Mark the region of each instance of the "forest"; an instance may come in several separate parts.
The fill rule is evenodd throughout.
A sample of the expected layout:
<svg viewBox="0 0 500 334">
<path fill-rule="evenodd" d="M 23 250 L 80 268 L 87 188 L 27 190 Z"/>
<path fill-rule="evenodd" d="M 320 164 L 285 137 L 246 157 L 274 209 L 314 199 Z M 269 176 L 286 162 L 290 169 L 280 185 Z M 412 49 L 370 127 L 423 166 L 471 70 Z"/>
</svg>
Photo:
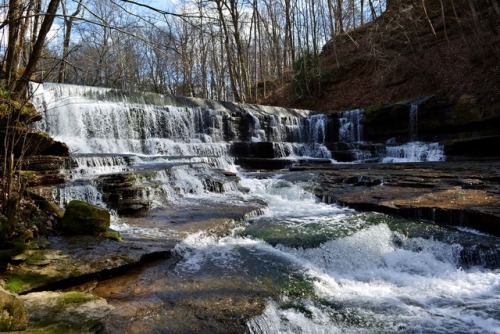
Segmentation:
<svg viewBox="0 0 500 334">
<path fill-rule="evenodd" d="M 9 90 L 24 93 L 26 83 L 31 80 L 117 88 L 243 102 L 254 102 L 266 97 L 273 90 L 292 80 L 303 79 L 304 75 L 319 75 L 318 58 L 326 42 L 377 18 L 385 11 L 388 1 L 374 0 L 278 0 L 183 0 L 167 7 L 163 2 L 120 0 L 9 0 L 3 0 L 0 9 L 4 19 L 1 26 L 3 75 Z"/>
</svg>

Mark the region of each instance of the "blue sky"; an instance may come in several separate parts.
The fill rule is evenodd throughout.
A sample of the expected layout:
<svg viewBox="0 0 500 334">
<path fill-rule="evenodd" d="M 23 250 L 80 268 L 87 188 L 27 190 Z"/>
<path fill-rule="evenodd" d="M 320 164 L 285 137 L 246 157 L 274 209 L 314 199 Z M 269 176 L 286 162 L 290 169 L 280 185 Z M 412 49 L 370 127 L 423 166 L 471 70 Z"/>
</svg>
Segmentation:
<svg viewBox="0 0 500 334">
<path fill-rule="evenodd" d="M 174 11 L 176 6 L 179 2 L 179 0 L 137 0 L 137 2 L 140 2 L 156 8 L 168 11 Z"/>
</svg>

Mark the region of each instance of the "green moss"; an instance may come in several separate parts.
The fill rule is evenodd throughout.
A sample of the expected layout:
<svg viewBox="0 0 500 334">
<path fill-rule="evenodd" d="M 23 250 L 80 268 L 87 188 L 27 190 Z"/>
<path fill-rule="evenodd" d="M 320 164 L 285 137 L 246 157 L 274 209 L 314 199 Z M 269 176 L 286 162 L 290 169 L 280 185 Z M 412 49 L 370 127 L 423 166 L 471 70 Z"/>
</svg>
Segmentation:
<svg viewBox="0 0 500 334">
<path fill-rule="evenodd" d="M 107 231 L 110 226 L 110 215 L 108 211 L 104 209 L 82 201 L 75 200 L 68 203 L 64 216 L 61 223 L 63 228 L 67 233 L 77 235 L 99 235 Z"/>
<path fill-rule="evenodd" d="M 47 282 L 47 277 L 43 275 L 36 273 L 32 272 L 30 273 L 26 273 L 22 275 L 16 274 L 9 275 L 5 288 L 10 291 L 15 293 L 19 293 L 27 291 L 35 287 L 39 286 Z"/>
<path fill-rule="evenodd" d="M 28 124 L 41 120 L 42 116 L 37 112 L 35 108 L 31 103 L 27 102 L 21 102 L 13 100 L 7 99 L 2 100 L 4 101 L 0 101 L 0 123 L 6 126 L 6 122 L 9 121 L 9 118 L 16 119 L 21 123 Z"/>
<path fill-rule="evenodd" d="M 382 104 L 374 104 L 376 105 L 371 105 L 365 108 L 364 108 L 366 116 L 367 115 L 372 115 L 377 113 L 381 111 L 382 108 L 384 108 L 384 105 Z"/>
<path fill-rule="evenodd" d="M 111 229 L 107 231 L 102 233 L 101 236 L 105 238 L 121 242 L 122 240 L 120 233 L 117 231 L 111 230 Z"/>
<path fill-rule="evenodd" d="M 49 324 L 45 325 L 41 324 L 40 325 L 33 328 L 29 328 L 21 333 L 26 334 L 81 334 L 82 332 L 80 328 L 73 328 L 65 324 Z"/>
<path fill-rule="evenodd" d="M 96 297 L 90 294 L 85 293 L 76 291 L 72 291 L 72 292 L 65 293 L 60 296 L 57 300 L 56 304 L 56 308 L 63 309 L 69 305 L 74 304 L 82 304 L 89 301 L 96 299 Z"/>
<path fill-rule="evenodd" d="M 45 261 L 45 257 L 41 254 L 37 252 L 36 254 L 35 252 L 32 256 L 28 257 L 24 263 L 28 265 L 36 265 L 44 261 Z"/>
<path fill-rule="evenodd" d="M 312 282 L 307 278 L 300 275 L 291 275 L 285 280 L 280 283 L 280 288 L 283 294 L 289 297 L 294 298 L 300 298 L 300 299 L 309 297 L 314 295 L 314 287 Z"/>
<path fill-rule="evenodd" d="M 11 92 L 2 85 L 0 87 L 0 97 L 2 97 L 6 99 L 10 99 L 11 95 Z"/>
</svg>

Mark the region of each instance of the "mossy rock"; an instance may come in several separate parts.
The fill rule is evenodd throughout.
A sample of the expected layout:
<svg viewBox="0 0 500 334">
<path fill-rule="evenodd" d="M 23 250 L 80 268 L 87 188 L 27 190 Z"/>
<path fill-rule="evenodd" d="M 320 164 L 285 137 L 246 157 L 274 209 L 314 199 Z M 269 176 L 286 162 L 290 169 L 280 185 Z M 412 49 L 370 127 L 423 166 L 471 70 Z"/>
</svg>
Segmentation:
<svg viewBox="0 0 500 334">
<path fill-rule="evenodd" d="M 26 329 L 28 322 L 28 316 L 25 305 L 23 300 L 16 295 L 7 291 L 0 287 L 0 331 L 18 331 Z"/>
<path fill-rule="evenodd" d="M 75 291 L 65 292 L 52 292 L 48 291 L 32 293 L 22 296 L 29 314 L 29 325 L 28 332 L 37 333 L 92 333 L 103 326 L 105 319 L 111 312 L 113 307 L 108 304 L 105 299 L 89 294 Z M 59 331 L 65 327 L 67 330 Z"/>
<path fill-rule="evenodd" d="M 15 131 L 17 138 L 23 138 L 14 148 L 14 153 L 18 156 L 22 155 L 26 156 L 39 155 L 49 155 L 67 157 L 70 155 L 68 146 L 64 143 L 54 140 L 51 136 L 44 132 L 32 129 L 23 126 L 11 127 L 11 131 Z"/>
<path fill-rule="evenodd" d="M 121 236 L 119 232 L 111 229 L 106 230 L 108 231 L 102 233 L 101 236 L 108 239 L 121 242 L 122 240 Z"/>
<path fill-rule="evenodd" d="M 23 124 L 30 124 L 41 120 L 42 118 L 41 114 L 38 113 L 33 105 L 29 102 L 24 103 L 17 101 L 4 98 L 0 98 L 0 127 L 4 128 L 9 125 L 13 125 L 11 120 L 16 120 Z"/>
<path fill-rule="evenodd" d="M 75 200 L 68 203 L 64 216 L 61 222 L 62 229 L 67 233 L 73 235 L 94 235 L 98 236 L 102 233 L 107 232 L 110 226 L 110 214 L 108 210 L 90 204 L 82 201 Z"/>
</svg>

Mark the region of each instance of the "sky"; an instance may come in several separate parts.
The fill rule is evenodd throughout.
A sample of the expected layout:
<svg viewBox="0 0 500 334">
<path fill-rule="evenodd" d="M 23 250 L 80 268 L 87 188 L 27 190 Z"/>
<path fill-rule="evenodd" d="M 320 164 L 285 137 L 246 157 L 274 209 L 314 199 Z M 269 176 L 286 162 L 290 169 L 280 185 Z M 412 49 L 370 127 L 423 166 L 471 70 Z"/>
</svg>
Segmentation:
<svg viewBox="0 0 500 334">
<path fill-rule="evenodd" d="M 179 4 L 180 0 L 137 0 L 137 2 L 143 3 L 148 5 L 152 7 L 171 12 L 175 11 L 175 7 Z"/>
</svg>

